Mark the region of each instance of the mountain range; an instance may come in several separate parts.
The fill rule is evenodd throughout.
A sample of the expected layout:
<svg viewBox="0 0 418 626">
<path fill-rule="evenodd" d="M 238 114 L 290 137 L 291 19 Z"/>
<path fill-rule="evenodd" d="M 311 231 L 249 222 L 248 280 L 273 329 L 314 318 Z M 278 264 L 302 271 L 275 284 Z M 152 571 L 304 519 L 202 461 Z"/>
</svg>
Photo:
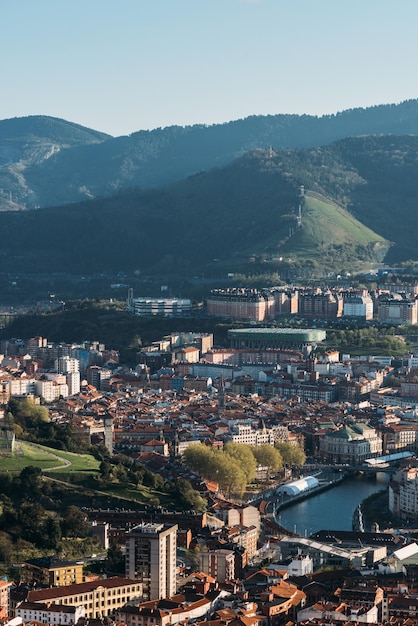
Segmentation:
<svg viewBox="0 0 418 626">
<path fill-rule="evenodd" d="M 54 117 L 36 116 L 0 121 L 0 230 L 2 234 L 1 254 L 3 271 L 44 272 L 53 264 L 55 271 L 98 272 L 117 267 L 123 270 L 196 273 L 216 262 L 224 268 L 242 268 L 256 259 L 276 266 L 295 257 L 312 264 L 354 263 L 359 260 L 397 262 L 417 258 L 416 239 L 418 184 L 418 99 L 397 104 L 345 111 L 337 115 L 320 117 L 290 115 L 256 116 L 215 126 L 167 127 L 116 138 Z"/>
</svg>

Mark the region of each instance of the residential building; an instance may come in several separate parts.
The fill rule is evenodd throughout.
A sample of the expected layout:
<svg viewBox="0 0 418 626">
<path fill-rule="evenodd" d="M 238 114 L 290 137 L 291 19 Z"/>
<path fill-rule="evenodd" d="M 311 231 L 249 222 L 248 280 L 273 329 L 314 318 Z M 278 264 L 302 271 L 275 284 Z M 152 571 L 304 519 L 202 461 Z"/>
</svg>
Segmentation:
<svg viewBox="0 0 418 626">
<path fill-rule="evenodd" d="M 68 585 L 61 587 L 53 587 L 41 589 L 33 589 L 24 591 L 19 588 L 11 592 L 11 603 L 10 612 L 13 617 L 16 613 L 17 605 L 22 601 L 49 604 L 47 603 L 76 607 L 82 605 L 85 609 L 87 618 L 102 618 L 114 613 L 118 609 L 128 602 L 137 601 L 142 598 L 142 582 L 119 577 L 106 578 L 77 584 Z"/>
<path fill-rule="evenodd" d="M 141 581 L 143 585 L 143 595 L 145 600 L 153 600 L 170 596 L 176 592 L 176 553 L 177 525 L 167 525 L 159 523 L 141 523 L 126 534 L 126 575 L 130 578 Z"/>
<path fill-rule="evenodd" d="M 125 624 L 127 626 L 168 626 L 171 624 L 181 624 L 194 623 L 197 619 L 200 623 L 205 615 L 211 614 L 215 610 L 222 599 L 228 595 L 228 591 L 218 590 L 211 590 L 207 597 L 197 588 L 204 585 L 209 588 L 209 584 L 199 583 L 199 579 L 202 579 L 203 574 L 197 574 L 198 581 L 193 590 L 188 592 L 176 594 L 177 595 L 165 599 L 145 602 L 135 606 L 131 605 L 127 605 L 118 610 L 116 614 L 116 622 Z"/>
<path fill-rule="evenodd" d="M 65 560 L 61 559 L 56 556 L 47 556 L 28 560 L 23 563 L 22 574 L 22 581 L 27 584 L 35 586 L 64 586 L 83 582 L 83 565 L 74 561 Z"/>
<path fill-rule="evenodd" d="M 44 379 L 40 380 L 35 380 L 35 395 L 36 395 L 42 398 L 48 403 L 52 402 L 59 399 L 61 397 L 65 398 L 68 397 L 68 385 L 60 379 L 59 381 L 48 379 Z"/>
<path fill-rule="evenodd" d="M 72 357 L 66 356 L 61 356 L 56 360 L 55 364 L 55 368 L 58 373 L 64 374 L 66 378 L 66 382 L 68 386 L 68 395 L 71 396 L 78 394 L 80 391 L 80 380 L 79 363 L 78 359 Z"/>
<path fill-rule="evenodd" d="M 9 614 L 9 604 L 10 588 L 12 587 L 13 583 L 4 580 L 0 580 L 0 618 L 7 617 Z"/>
<path fill-rule="evenodd" d="M 266 444 L 274 446 L 275 440 L 273 429 L 269 429 L 265 428 L 255 429 L 250 425 L 238 423 L 231 425 L 231 434 L 227 437 L 235 443 L 251 445 L 257 446 Z"/>
<path fill-rule="evenodd" d="M 417 303 L 418 301 L 413 298 L 408 298 L 403 294 L 394 294 L 390 296 L 380 296 L 378 303 L 378 320 L 386 323 L 397 324 L 415 325 L 418 321 L 418 312 Z"/>
<path fill-rule="evenodd" d="M 414 452 L 417 450 L 418 437 L 418 424 L 414 423 L 410 424 L 404 423 L 394 424 L 382 424 L 379 429 L 382 439 L 383 452 L 386 454 L 392 454 L 407 450 Z"/>
<path fill-rule="evenodd" d="M 261 322 L 273 318 L 276 311 L 276 301 L 274 296 L 270 290 L 262 290 L 242 288 L 231 288 L 227 289 L 212 289 L 207 300 L 207 312 L 211 315 L 230 318 L 236 320 Z"/>
<path fill-rule="evenodd" d="M 344 317 L 353 317 L 366 320 L 373 320 L 373 300 L 368 292 L 359 293 L 353 292 L 344 297 L 343 313 Z"/>
<path fill-rule="evenodd" d="M 233 550 L 221 549 L 216 549 L 214 550 L 203 550 L 199 552 L 199 566 L 200 570 L 211 576 L 221 583 L 235 578 L 235 556 Z"/>
<path fill-rule="evenodd" d="M 57 625 L 64 626 L 72 626 L 78 623 L 80 619 L 85 618 L 86 612 L 84 605 L 76 606 L 67 606 L 60 604 L 39 603 L 29 602 L 22 602 L 17 605 L 15 612 L 16 618 L 21 617 L 24 623 L 35 622 L 51 626 Z"/>
<path fill-rule="evenodd" d="M 343 313 L 343 300 L 341 295 L 337 293 L 335 294 L 330 291 L 323 291 L 319 289 L 314 290 L 305 290 L 299 292 L 298 312 L 299 316 L 304 318 L 331 319 L 341 317 Z"/>
<path fill-rule="evenodd" d="M 404 468 L 395 473 L 392 478 L 389 487 L 389 509 L 393 514 L 404 521 L 413 522 L 418 522 L 418 468 L 414 467 L 412 468 Z"/>
</svg>

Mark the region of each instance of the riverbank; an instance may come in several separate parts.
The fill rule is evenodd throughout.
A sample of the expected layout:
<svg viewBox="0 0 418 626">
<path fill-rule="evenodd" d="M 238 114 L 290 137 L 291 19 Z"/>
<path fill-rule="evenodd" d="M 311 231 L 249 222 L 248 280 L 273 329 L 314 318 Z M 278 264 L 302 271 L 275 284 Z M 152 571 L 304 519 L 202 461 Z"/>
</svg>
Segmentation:
<svg viewBox="0 0 418 626">
<path fill-rule="evenodd" d="M 309 498 L 313 497 L 323 492 L 336 486 L 348 477 L 345 473 L 341 472 L 336 475 L 332 478 L 320 480 L 320 484 L 319 485 L 294 496 L 287 496 L 277 501 L 274 510 L 276 515 L 280 511 Z"/>
<path fill-rule="evenodd" d="M 373 524 L 377 524 L 379 529 L 382 531 L 396 527 L 400 524 L 400 521 L 396 519 L 390 511 L 389 508 L 388 494 L 387 489 L 372 494 L 361 503 L 361 507 L 364 521 L 365 528 L 370 530 Z"/>
<path fill-rule="evenodd" d="M 283 528 L 303 536 L 308 536 L 321 530 L 352 530 L 352 524 L 353 514 L 357 506 L 373 494 L 380 492 L 387 486 L 388 477 L 384 475 L 374 476 L 359 474 L 355 476 L 351 475 L 343 476 L 336 482 L 326 485 L 321 485 L 321 489 L 305 494 L 299 494 L 297 499 L 283 503 L 278 503 L 278 507 L 274 517 L 275 521 Z"/>
</svg>

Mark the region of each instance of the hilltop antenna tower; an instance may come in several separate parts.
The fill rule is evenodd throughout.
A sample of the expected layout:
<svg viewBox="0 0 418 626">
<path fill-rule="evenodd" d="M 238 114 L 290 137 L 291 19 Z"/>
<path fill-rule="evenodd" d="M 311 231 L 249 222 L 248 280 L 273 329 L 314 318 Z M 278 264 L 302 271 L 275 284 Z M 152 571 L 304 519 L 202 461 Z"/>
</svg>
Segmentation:
<svg viewBox="0 0 418 626">
<path fill-rule="evenodd" d="M 301 228 L 302 224 L 302 217 L 301 208 L 301 204 L 299 204 L 298 213 L 297 217 L 296 215 L 297 227 L 300 228 Z"/>
<path fill-rule="evenodd" d="M 299 192 L 299 201 L 298 214 L 296 217 L 297 227 L 300 228 L 302 227 L 302 206 L 304 202 L 305 194 L 305 190 L 304 185 L 300 185 Z"/>
</svg>

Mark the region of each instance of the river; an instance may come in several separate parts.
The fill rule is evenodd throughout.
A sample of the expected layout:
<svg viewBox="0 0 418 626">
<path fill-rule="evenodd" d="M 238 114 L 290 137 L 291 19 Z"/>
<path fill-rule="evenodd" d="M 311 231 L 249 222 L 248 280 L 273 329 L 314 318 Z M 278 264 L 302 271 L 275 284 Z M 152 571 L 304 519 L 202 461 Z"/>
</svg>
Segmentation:
<svg viewBox="0 0 418 626">
<path fill-rule="evenodd" d="M 331 530 L 352 530 L 352 519 L 354 511 L 359 504 L 370 495 L 386 488 L 389 478 L 386 473 L 378 473 L 372 476 L 363 474 L 348 478 L 336 486 L 281 510 L 277 513 L 276 518 L 280 525 L 303 536 L 307 536 L 322 529 Z"/>
</svg>

